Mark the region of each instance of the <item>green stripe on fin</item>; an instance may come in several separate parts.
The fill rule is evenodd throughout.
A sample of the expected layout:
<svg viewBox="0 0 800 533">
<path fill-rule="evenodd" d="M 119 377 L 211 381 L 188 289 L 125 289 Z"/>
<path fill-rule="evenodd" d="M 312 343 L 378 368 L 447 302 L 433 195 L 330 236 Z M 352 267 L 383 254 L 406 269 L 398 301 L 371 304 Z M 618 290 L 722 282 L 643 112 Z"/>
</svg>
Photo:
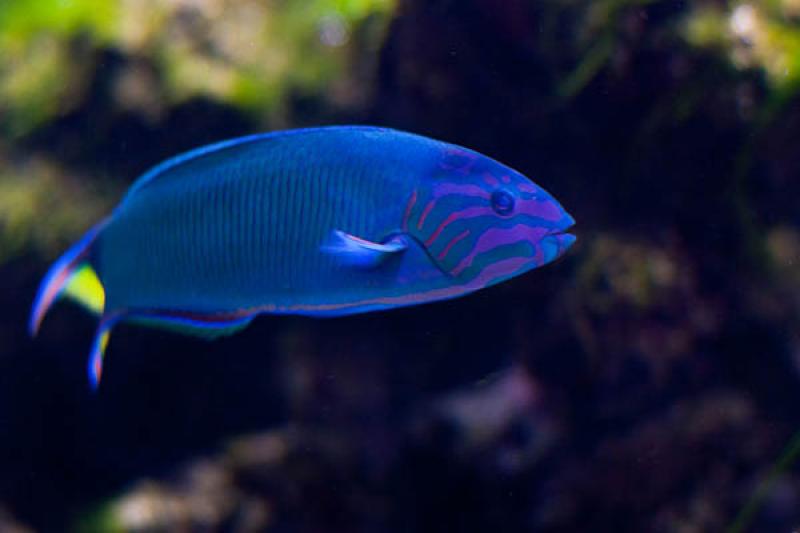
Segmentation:
<svg viewBox="0 0 800 533">
<path fill-rule="evenodd" d="M 146 326 L 211 340 L 231 335 L 246 328 L 252 320 L 253 316 L 238 317 L 234 319 L 217 320 L 198 318 L 190 318 L 183 316 L 166 313 L 162 314 L 148 313 L 139 315 L 135 314 L 130 315 L 128 321 L 139 325 Z"/>
</svg>

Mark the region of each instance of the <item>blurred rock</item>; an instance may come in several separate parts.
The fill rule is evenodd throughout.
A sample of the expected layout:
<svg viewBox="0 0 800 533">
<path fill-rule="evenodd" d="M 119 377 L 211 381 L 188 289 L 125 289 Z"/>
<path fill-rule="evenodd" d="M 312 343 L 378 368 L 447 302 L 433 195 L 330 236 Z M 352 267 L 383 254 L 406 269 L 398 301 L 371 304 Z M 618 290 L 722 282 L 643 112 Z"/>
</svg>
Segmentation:
<svg viewBox="0 0 800 533">
<path fill-rule="evenodd" d="M 589 456 L 580 459 L 557 478 L 572 488 L 559 485 L 558 489 L 576 499 L 570 504 L 564 504 L 569 515 L 547 517 L 547 528 L 570 525 L 591 528 L 591 523 L 617 524 L 621 531 L 723 531 L 732 524 L 734 518 L 743 505 L 740 498 L 753 496 L 754 482 L 750 475 L 765 457 L 775 457 L 781 446 L 780 434 L 766 421 L 759 420 L 754 405 L 733 391 L 715 391 L 677 404 L 664 414 L 632 427 L 625 433 L 607 439 Z M 629 508 L 637 510 L 635 519 L 627 512 Z M 736 448 L 729 447 L 731 442 L 737 442 Z M 725 461 L 714 460 L 723 457 Z"/>
<path fill-rule="evenodd" d="M 501 371 L 468 388 L 453 392 L 439 402 L 432 412 L 438 414 L 440 423 L 450 424 L 454 432 L 453 451 L 463 456 L 466 461 L 472 455 L 489 453 L 495 456 L 492 462 L 513 472 L 528 468 L 549 449 L 560 436 L 554 419 L 543 403 L 539 388 L 534 379 L 519 365 L 508 370 Z"/>
<path fill-rule="evenodd" d="M 26 527 L 15 521 L 11 515 L 0 505 L 0 530 L 4 533 L 33 533 L 33 530 Z"/>
<path fill-rule="evenodd" d="M 271 523 L 271 509 L 266 500 L 247 498 L 235 487 L 230 473 L 219 460 L 205 459 L 188 466 L 177 481 L 169 482 L 142 481 L 107 506 L 84 523 L 84 530 L 91 531 L 158 532 L 183 531 L 215 531 L 224 529 L 241 533 L 262 531 Z"/>
</svg>

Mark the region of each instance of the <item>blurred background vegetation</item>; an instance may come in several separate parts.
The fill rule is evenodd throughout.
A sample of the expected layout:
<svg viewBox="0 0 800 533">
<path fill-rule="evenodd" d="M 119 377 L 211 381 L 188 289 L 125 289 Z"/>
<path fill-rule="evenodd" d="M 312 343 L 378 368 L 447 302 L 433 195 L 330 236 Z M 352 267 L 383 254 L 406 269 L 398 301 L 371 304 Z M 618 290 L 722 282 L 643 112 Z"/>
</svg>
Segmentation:
<svg viewBox="0 0 800 533">
<path fill-rule="evenodd" d="M 791 437 L 800 427 L 800 222 L 797 205 L 800 194 L 800 3 L 796 0 L 433 0 L 2 0 L 0 7 L 0 381 L 0 530 L 103 531 L 219 530 L 230 531 L 787 531 L 800 526 L 800 482 Z M 69 306 L 59 306 L 35 343 L 25 336 L 26 313 L 45 267 L 113 205 L 136 176 L 164 158 L 211 141 L 261 131 L 329 123 L 369 123 L 401 128 L 469 146 L 516 167 L 550 190 L 578 220 L 579 245 L 560 263 L 467 299 L 383 314 L 320 322 L 288 317 L 261 320 L 242 335 L 210 344 L 156 332 L 123 327 L 111 345 L 106 382 L 99 395 L 89 395 L 83 373 L 92 320 Z"/>
<path fill-rule="evenodd" d="M 92 107 L 106 127 L 121 115 L 129 114 L 156 130 L 173 110 L 201 98 L 213 101 L 252 122 L 252 128 L 290 126 L 294 120 L 291 99 L 302 98 L 339 111 L 359 107 L 368 96 L 377 55 L 394 7 L 394 0 L 286 1 L 258 2 L 248 1 L 48 0 L 9 0 L 0 5 L 0 131 L 5 151 Z M 6 259 L 32 245 L 51 255 L 111 204 L 112 191 L 56 176 L 58 170 L 45 162 L 33 168 L 16 168 L 7 162 L 3 166 L 3 215 L 2 257 Z M 35 230 L 34 218 L 55 210 L 60 219 Z M 48 203 L 55 191 L 66 196 Z"/>
</svg>

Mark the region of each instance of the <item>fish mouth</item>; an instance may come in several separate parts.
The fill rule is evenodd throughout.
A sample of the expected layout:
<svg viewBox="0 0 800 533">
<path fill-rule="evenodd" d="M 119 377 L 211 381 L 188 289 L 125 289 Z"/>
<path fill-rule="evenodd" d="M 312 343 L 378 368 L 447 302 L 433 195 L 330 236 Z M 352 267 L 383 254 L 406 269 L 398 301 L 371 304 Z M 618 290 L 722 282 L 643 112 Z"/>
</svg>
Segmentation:
<svg viewBox="0 0 800 533">
<path fill-rule="evenodd" d="M 544 236 L 540 242 L 544 256 L 545 264 L 563 255 L 576 241 L 577 237 L 568 231 L 574 226 L 575 222 L 571 216 L 567 215 L 567 221 L 561 228 L 550 231 Z"/>
<path fill-rule="evenodd" d="M 550 237 L 556 239 L 562 252 L 569 248 L 577 239 L 576 235 L 563 231 L 565 232 L 557 232 L 549 235 Z"/>
<path fill-rule="evenodd" d="M 564 230 L 560 230 L 558 231 L 550 232 L 542 239 L 553 243 L 557 245 L 559 249 L 559 255 L 568 249 L 577 239 L 575 235 Z"/>
</svg>

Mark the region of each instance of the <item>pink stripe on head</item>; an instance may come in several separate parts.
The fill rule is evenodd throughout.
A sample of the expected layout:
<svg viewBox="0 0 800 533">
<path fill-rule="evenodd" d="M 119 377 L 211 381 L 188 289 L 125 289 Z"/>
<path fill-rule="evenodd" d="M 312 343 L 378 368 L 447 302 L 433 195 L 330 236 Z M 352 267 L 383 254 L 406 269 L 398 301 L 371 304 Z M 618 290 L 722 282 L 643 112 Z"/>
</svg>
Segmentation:
<svg viewBox="0 0 800 533">
<path fill-rule="evenodd" d="M 507 184 L 511 183 L 511 179 L 510 176 L 506 175 L 503 175 L 501 178 L 503 183 Z"/>
<path fill-rule="evenodd" d="M 407 231 L 408 227 L 408 223 L 411 215 L 412 210 L 416 202 L 417 198 L 417 192 L 418 191 L 414 190 L 408 202 L 405 210 L 403 219 L 402 224 L 404 231 Z"/>
<path fill-rule="evenodd" d="M 434 199 L 429 202 L 424 209 L 421 215 L 416 228 L 421 230 L 428 216 L 434 207 L 436 200 Z"/>
<path fill-rule="evenodd" d="M 466 219 L 484 215 L 495 215 L 494 211 L 489 207 L 476 206 L 453 212 L 442 222 L 425 242 L 425 246 L 431 246 L 433 243 L 446 228 L 450 224 L 455 221 L 461 219 Z"/>
<path fill-rule="evenodd" d="M 443 183 L 435 187 L 432 192 L 432 198 L 424 208 L 417 225 L 417 229 L 421 230 L 430 213 L 434 208 L 437 201 L 444 197 L 453 195 L 465 197 L 488 199 L 490 196 L 488 191 L 478 186 L 466 184 Z"/>
<path fill-rule="evenodd" d="M 527 257 L 514 257 L 493 263 L 484 268 L 477 277 L 469 281 L 466 286 L 473 290 L 476 290 L 484 287 L 497 278 L 501 276 L 507 276 L 512 275 L 521 268 L 527 266 L 531 263 L 531 258 Z"/>
<path fill-rule="evenodd" d="M 490 186 L 495 187 L 499 185 L 499 182 L 495 177 L 488 173 L 483 174 L 483 180 L 486 184 Z"/>
<path fill-rule="evenodd" d="M 443 260 L 453 246 L 465 238 L 470 234 L 469 230 L 466 230 L 460 234 L 450 241 L 438 256 L 438 260 Z"/>
<path fill-rule="evenodd" d="M 537 265 L 541 265 L 544 259 L 543 251 L 541 246 L 537 245 L 536 247 L 535 245 L 535 252 L 533 258 L 533 262 Z"/>
<path fill-rule="evenodd" d="M 509 228 L 491 228 L 484 232 L 477 241 L 475 245 L 468 255 L 464 257 L 452 271 L 452 275 L 458 275 L 472 265 L 475 257 L 500 246 L 524 242 L 531 242 L 536 241 L 542 237 L 547 231 L 543 228 L 536 228 L 523 224 L 519 224 Z"/>
</svg>

